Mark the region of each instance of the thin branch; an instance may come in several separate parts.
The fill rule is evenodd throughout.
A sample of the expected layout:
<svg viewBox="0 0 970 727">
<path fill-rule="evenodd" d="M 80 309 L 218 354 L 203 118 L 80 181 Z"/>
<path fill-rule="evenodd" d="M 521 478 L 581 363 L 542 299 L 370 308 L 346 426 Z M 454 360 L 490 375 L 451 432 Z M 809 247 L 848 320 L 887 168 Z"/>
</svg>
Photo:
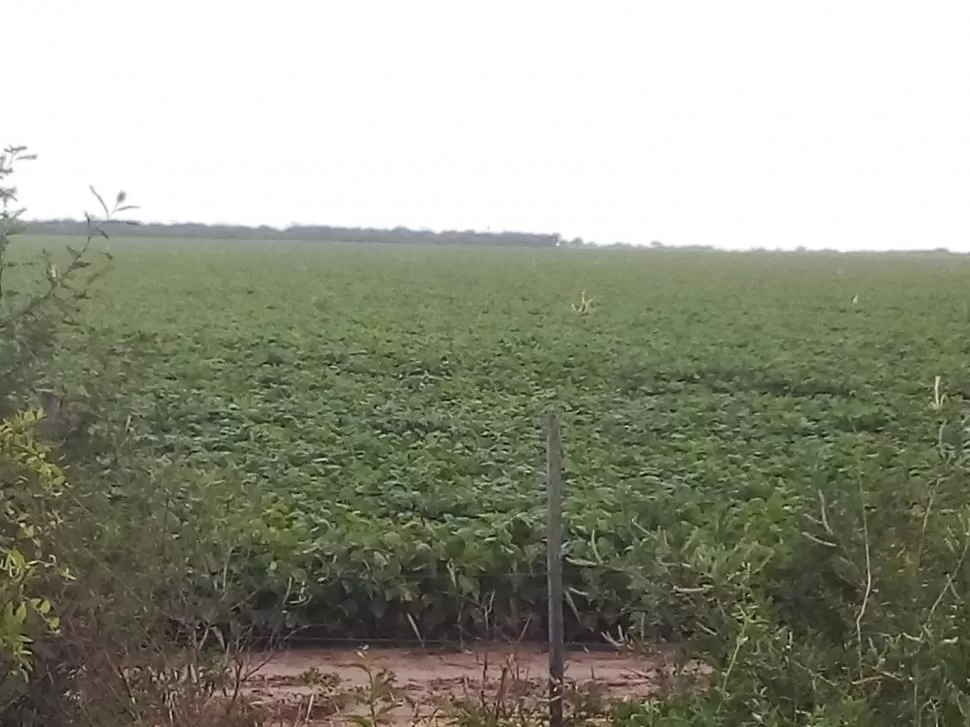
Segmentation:
<svg viewBox="0 0 970 727">
<path fill-rule="evenodd" d="M 857 648 L 859 675 L 860 681 L 863 677 L 862 632 L 862 622 L 866 614 L 872 589 L 872 571 L 870 547 L 870 541 L 864 489 L 860 477 L 859 484 L 859 490 L 862 518 L 862 523 L 865 553 L 866 582 L 863 600 L 855 621 L 857 641 Z"/>
</svg>

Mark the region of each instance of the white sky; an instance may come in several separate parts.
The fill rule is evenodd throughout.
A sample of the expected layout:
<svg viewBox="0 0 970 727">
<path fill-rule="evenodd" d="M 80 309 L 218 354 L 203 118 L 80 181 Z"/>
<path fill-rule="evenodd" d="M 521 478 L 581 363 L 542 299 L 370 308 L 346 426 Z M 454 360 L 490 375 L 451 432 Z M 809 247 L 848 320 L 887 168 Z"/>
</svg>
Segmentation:
<svg viewBox="0 0 970 727">
<path fill-rule="evenodd" d="M 965 0 L 682 1 L 664 0 L 425 0 L 187 1 L 7 0 L 0 9 L 6 65 L 0 144 L 27 144 L 42 157 L 18 178 L 31 217 L 78 216 L 89 205 L 89 182 L 108 193 L 123 187 L 142 208 L 143 219 L 284 225 L 295 223 L 545 231 L 595 240 L 726 246 L 970 249 L 970 3 Z"/>
</svg>

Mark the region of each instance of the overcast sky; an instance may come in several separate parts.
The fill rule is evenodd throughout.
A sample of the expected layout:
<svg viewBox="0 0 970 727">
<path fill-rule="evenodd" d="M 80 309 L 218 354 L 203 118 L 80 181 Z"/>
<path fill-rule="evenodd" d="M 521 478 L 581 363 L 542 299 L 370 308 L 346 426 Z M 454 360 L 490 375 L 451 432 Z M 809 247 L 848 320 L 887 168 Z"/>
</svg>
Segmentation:
<svg viewBox="0 0 970 727">
<path fill-rule="evenodd" d="M 696 1 L 430 0 L 183 1 L 12 0 L 1 11 L 6 69 L 0 144 L 27 144 L 42 157 L 19 177 L 20 195 L 34 217 L 77 216 L 89 204 L 88 183 L 110 192 L 123 187 L 142 208 L 143 219 L 286 225 L 292 223 L 545 231 L 594 240 L 740 247 L 935 248 L 970 250 L 970 6 L 967 0 Z"/>
</svg>

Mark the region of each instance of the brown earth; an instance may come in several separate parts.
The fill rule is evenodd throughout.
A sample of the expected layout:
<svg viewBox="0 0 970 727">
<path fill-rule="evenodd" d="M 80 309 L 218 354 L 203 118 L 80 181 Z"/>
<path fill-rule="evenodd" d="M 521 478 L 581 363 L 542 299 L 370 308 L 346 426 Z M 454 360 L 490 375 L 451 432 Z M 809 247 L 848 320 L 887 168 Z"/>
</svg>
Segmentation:
<svg viewBox="0 0 970 727">
<path fill-rule="evenodd" d="M 352 715 L 370 715 L 367 696 L 382 692 L 371 685 L 381 683 L 381 673 L 394 678 L 377 707 L 385 710 L 386 720 L 400 724 L 431 724 L 446 721 L 446 716 L 457 711 L 504 711 L 505 715 L 546 712 L 548 656 L 542 647 L 527 646 L 489 645 L 463 651 L 439 652 L 403 649 L 370 649 L 363 653 L 352 650 L 302 649 L 269 654 L 253 653 L 249 661 L 253 675 L 247 688 L 248 695 L 281 725 L 345 724 Z M 671 654 L 658 651 L 649 655 L 622 654 L 617 652 L 570 650 L 566 665 L 566 712 L 605 700 L 641 700 L 653 697 L 671 687 Z"/>
</svg>

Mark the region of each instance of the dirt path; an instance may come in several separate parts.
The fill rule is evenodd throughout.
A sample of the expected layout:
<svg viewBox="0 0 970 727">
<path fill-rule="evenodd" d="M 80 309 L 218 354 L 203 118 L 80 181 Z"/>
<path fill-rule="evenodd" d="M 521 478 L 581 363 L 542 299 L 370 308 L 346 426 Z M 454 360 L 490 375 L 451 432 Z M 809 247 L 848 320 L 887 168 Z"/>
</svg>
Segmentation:
<svg viewBox="0 0 970 727">
<path fill-rule="evenodd" d="M 399 723 L 429 723 L 444 711 L 453 711 L 457 703 L 488 709 L 542 709 L 546 686 L 547 654 L 540 648 L 528 646 L 513 647 L 502 645 L 458 652 L 438 653 L 401 649 L 368 649 L 365 658 L 371 665 L 371 675 L 383 670 L 394 676 L 394 694 L 388 695 L 389 717 Z M 359 654 L 355 650 L 304 649 L 270 654 L 252 654 L 250 663 L 257 669 L 250 695 L 277 715 L 281 724 L 341 724 L 351 715 L 369 713 L 360 696 L 373 692 Z M 644 699 L 664 689 L 667 659 L 661 654 L 644 657 L 605 652 L 570 651 L 566 670 L 568 704 L 582 695 L 614 699 Z"/>
</svg>

